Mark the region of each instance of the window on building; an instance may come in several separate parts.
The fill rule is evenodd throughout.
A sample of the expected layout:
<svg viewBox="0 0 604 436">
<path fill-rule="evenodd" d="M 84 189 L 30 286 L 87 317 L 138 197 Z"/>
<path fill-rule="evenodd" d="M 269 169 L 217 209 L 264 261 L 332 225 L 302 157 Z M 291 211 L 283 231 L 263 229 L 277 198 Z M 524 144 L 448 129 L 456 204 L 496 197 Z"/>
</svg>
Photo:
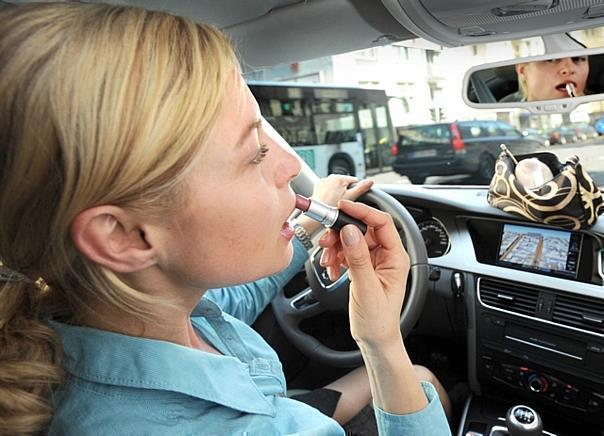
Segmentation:
<svg viewBox="0 0 604 436">
<path fill-rule="evenodd" d="M 402 59 L 403 60 L 408 61 L 410 57 L 410 49 L 409 47 L 401 46 L 395 46 L 395 49 L 396 47 L 398 53 L 398 57 Z"/>
<path fill-rule="evenodd" d="M 362 50 L 360 50 L 356 52 L 357 58 L 364 59 L 376 59 L 377 57 L 377 48 L 375 47 L 370 47 L 370 48 Z"/>
<path fill-rule="evenodd" d="M 380 88 L 380 83 L 379 81 L 371 80 L 360 80 L 359 79 L 358 84 L 360 87 L 373 88 Z"/>
<path fill-rule="evenodd" d="M 442 86 L 437 82 L 432 82 L 432 81 L 427 85 L 429 85 L 430 95 L 431 100 L 434 101 L 438 100 L 443 90 Z"/>
<path fill-rule="evenodd" d="M 427 61 L 429 64 L 433 64 L 437 61 L 440 54 L 438 51 L 432 50 L 426 50 L 426 57 Z"/>
</svg>

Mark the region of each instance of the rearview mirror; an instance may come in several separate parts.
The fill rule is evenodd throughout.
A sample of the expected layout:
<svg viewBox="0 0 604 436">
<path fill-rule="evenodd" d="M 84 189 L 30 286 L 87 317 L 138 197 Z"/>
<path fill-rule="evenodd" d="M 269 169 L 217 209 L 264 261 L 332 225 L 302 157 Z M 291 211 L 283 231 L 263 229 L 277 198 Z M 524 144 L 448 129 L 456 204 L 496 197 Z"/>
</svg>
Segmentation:
<svg viewBox="0 0 604 436">
<path fill-rule="evenodd" d="M 524 108 L 536 113 L 569 112 L 582 103 L 604 99 L 604 48 L 584 49 L 524 58 L 520 58 L 473 67 L 465 75 L 463 85 L 463 99 L 469 106 L 477 108 L 508 108 L 513 107 Z"/>
</svg>

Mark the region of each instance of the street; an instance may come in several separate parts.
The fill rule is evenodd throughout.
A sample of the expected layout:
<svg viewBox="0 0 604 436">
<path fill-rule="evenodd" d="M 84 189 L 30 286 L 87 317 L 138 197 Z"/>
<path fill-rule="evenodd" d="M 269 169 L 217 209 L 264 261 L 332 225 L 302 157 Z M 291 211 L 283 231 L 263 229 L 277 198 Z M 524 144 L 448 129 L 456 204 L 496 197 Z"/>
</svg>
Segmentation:
<svg viewBox="0 0 604 436">
<path fill-rule="evenodd" d="M 561 161 L 575 154 L 579 156 L 580 161 L 584 168 L 599 186 L 604 186 L 604 137 L 589 142 L 566 145 L 555 145 L 539 150 L 556 154 Z M 478 182 L 472 176 L 449 176 L 445 177 L 428 177 L 425 184 L 448 185 L 468 185 L 483 184 Z M 399 175 L 393 171 L 387 171 L 382 173 L 372 175 L 367 177 L 377 183 L 408 184 L 410 183 L 407 177 Z"/>
</svg>

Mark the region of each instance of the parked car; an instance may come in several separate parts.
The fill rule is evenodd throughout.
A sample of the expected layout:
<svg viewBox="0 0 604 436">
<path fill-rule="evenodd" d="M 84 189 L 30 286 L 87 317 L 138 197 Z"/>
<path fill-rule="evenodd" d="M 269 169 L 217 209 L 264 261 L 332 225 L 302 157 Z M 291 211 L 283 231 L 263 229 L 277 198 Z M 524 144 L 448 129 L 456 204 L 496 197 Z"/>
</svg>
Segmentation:
<svg viewBox="0 0 604 436">
<path fill-rule="evenodd" d="M 547 132 L 550 141 L 550 145 L 560 144 L 562 145 L 579 142 L 579 138 L 575 129 L 565 126 L 560 126 L 555 128 L 549 129 Z"/>
<path fill-rule="evenodd" d="M 527 128 L 522 131 L 522 135 L 527 139 L 531 139 L 540 142 L 543 147 L 547 147 L 550 146 L 550 141 L 549 136 L 542 131 L 538 129 L 534 128 Z"/>
<path fill-rule="evenodd" d="M 579 140 L 584 141 L 595 139 L 599 136 L 595 128 L 587 123 L 575 123 L 577 124 L 572 124 L 571 128 L 574 128 L 576 133 Z"/>
<path fill-rule="evenodd" d="M 531 153 L 541 146 L 539 141 L 525 137 L 514 127 L 504 122 L 488 120 L 473 120 L 405 127 L 399 130 L 399 137 L 395 147 L 396 157 L 392 168 L 399 174 L 407 176 L 413 184 L 423 184 L 427 176 L 474 175 L 482 182 L 488 182 L 492 178 L 495 161 L 500 151 L 500 145 L 504 143 L 513 154 Z"/>
</svg>

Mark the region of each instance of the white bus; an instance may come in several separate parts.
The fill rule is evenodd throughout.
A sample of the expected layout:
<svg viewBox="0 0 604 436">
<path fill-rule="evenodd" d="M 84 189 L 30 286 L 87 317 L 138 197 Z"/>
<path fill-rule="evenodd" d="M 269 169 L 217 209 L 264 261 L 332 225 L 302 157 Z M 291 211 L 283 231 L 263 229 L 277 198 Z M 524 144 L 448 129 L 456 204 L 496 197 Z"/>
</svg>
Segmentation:
<svg viewBox="0 0 604 436">
<path fill-rule="evenodd" d="M 388 98 L 383 90 L 278 82 L 255 82 L 249 81 L 248 85 L 259 103 L 262 114 L 315 172 L 320 178 L 332 173 L 353 175 L 361 179 L 365 177 L 368 169 L 381 169 L 385 166 L 390 165 L 391 157 L 390 149 L 394 136 L 388 105 Z"/>
</svg>

